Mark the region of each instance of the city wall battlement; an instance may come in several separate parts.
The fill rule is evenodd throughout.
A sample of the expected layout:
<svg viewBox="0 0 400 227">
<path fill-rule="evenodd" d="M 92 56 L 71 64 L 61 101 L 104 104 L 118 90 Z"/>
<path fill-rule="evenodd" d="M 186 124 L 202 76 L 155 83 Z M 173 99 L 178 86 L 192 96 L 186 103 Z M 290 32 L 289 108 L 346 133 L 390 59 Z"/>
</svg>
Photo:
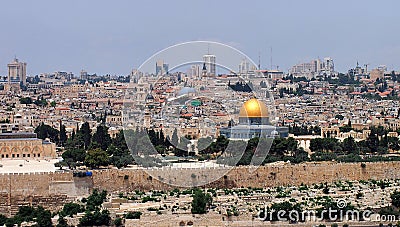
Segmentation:
<svg viewBox="0 0 400 227">
<path fill-rule="evenodd" d="M 113 169 L 92 171 L 92 176 L 80 177 L 74 177 L 72 172 L 18 174 L 0 174 L 0 213 L 10 214 L 15 213 L 19 205 L 42 205 L 46 208 L 56 209 L 61 207 L 64 203 L 79 197 L 86 197 L 95 188 L 106 190 L 111 193 L 126 192 L 137 190 L 169 190 L 177 187 L 166 183 L 172 181 L 188 187 L 215 179 L 216 181 L 206 184 L 207 187 L 227 188 L 242 187 L 249 187 L 258 188 L 290 185 L 311 184 L 328 182 L 334 182 L 340 180 L 400 179 L 400 162 L 388 162 L 366 163 L 364 167 L 361 163 L 340 163 L 322 162 L 318 163 L 285 164 L 261 166 L 257 168 L 249 167 L 237 167 L 230 170 L 226 168 L 183 169 L 175 168 L 149 169 L 129 169 L 121 170 Z M 191 177 L 181 178 L 183 174 Z"/>
<path fill-rule="evenodd" d="M 338 163 L 324 162 L 322 163 L 312 163 L 273 165 L 261 166 L 257 168 L 247 167 L 237 167 L 224 174 L 227 169 L 212 168 L 200 169 L 191 169 L 187 168 L 183 169 L 170 168 L 141 170 L 106 170 L 93 172 L 93 180 L 95 187 L 103 188 L 111 192 L 139 190 L 165 190 L 172 189 L 175 187 L 161 181 L 170 182 L 164 179 L 172 179 L 181 184 L 189 186 L 199 182 L 209 182 L 208 179 L 218 179 L 206 185 L 210 187 L 227 188 L 238 187 L 255 187 L 259 188 L 289 185 L 312 184 L 324 182 L 334 182 L 340 180 L 358 180 L 381 179 L 395 179 L 400 178 L 400 162 L 390 162 L 366 163 L 364 169 L 360 163 Z M 192 178 L 182 178 L 187 182 L 179 182 L 179 178 L 183 175 L 195 176 Z"/>
</svg>

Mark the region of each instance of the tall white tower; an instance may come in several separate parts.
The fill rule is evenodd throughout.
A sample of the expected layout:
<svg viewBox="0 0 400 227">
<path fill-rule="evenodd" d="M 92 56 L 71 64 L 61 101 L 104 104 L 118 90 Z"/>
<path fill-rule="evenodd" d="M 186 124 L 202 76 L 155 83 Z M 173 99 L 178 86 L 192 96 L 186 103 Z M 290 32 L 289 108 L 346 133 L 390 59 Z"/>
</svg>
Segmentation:
<svg viewBox="0 0 400 227">
<path fill-rule="evenodd" d="M 26 85 L 26 66 L 27 64 L 23 62 L 19 62 L 17 58 L 15 58 L 12 62 L 7 65 L 8 67 L 8 83 L 21 83 L 21 81 L 23 85 Z"/>
<path fill-rule="evenodd" d="M 203 61 L 206 67 L 208 76 L 215 76 L 216 74 L 216 57 L 217 56 L 208 54 L 203 56 Z"/>
</svg>

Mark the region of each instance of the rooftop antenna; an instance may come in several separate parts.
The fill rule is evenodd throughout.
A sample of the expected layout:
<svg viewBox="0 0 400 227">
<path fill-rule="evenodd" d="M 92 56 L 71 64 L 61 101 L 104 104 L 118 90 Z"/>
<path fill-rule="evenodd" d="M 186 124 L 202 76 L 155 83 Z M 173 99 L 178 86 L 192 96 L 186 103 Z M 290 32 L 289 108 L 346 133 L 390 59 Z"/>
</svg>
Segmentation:
<svg viewBox="0 0 400 227">
<path fill-rule="evenodd" d="M 258 69 L 261 70 L 260 56 L 260 52 L 259 51 L 258 60 Z"/>
<path fill-rule="evenodd" d="M 272 61 L 273 59 L 272 56 L 272 47 L 270 47 L 270 67 L 271 71 L 273 67 L 272 65 Z"/>
<path fill-rule="evenodd" d="M 210 44 L 208 42 L 208 48 L 207 53 L 209 56 L 210 52 L 209 54 Z"/>
</svg>

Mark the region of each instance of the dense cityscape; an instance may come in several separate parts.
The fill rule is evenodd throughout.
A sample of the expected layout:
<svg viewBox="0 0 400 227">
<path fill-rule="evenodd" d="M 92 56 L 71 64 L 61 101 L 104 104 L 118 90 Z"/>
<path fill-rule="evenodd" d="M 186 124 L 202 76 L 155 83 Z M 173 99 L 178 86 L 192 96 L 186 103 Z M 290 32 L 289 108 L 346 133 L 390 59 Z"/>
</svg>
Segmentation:
<svg viewBox="0 0 400 227">
<path fill-rule="evenodd" d="M 218 57 L 209 54 L 203 56 L 204 64 L 193 65 L 185 72 L 169 72 L 167 63 L 162 60 L 157 61 L 154 73 L 144 73 L 134 69 L 130 75 L 114 77 L 81 71 L 77 76 L 70 72 L 56 72 L 30 76 L 26 75 L 28 64 L 15 59 L 7 65 L 9 74 L 2 77 L 1 146 L 2 174 L 21 173 L 72 171 L 75 177 L 87 177 L 92 170 L 113 168 L 124 169 L 169 167 L 192 168 L 218 168 L 232 164 L 226 154 L 242 146 L 243 152 L 233 165 L 240 166 L 252 165 L 251 159 L 256 151 L 261 138 L 271 139 L 269 152 L 260 165 L 286 165 L 311 162 L 358 162 L 364 169 L 369 163 L 387 161 L 399 162 L 399 85 L 400 73 L 387 70 L 384 65 L 369 71 L 366 64 L 364 69 L 358 65 L 344 73 L 335 71 L 333 59 L 327 58 L 293 66 L 288 72 L 250 67 L 246 59 L 239 63 L 238 73 L 218 74 L 215 68 Z M 134 220 L 150 221 L 153 216 L 165 215 L 176 216 L 193 213 L 206 213 L 213 219 L 215 215 L 223 217 L 218 221 L 266 222 L 259 215 L 261 201 L 270 201 L 273 207 L 288 206 L 283 209 L 319 209 L 320 205 L 327 206 L 334 204 L 332 198 L 343 192 L 348 196 L 357 198 L 344 209 L 374 210 L 380 214 L 396 215 L 395 204 L 397 181 L 365 181 L 359 180 L 308 185 L 264 188 L 210 189 L 175 189 L 169 192 L 155 190 L 148 192 L 138 190 L 107 194 L 92 194 L 86 199 L 83 195 L 64 205 L 62 211 L 52 218 L 59 226 L 99 222 L 95 225 L 111 224 L 111 215 L 115 224 L 130 223 L 131 215 Z M 4 218 L 5 223 L 29 221 L 22 212 L 29 212 L 20 207 L 11 219 Z M 274 101 L 272 108 L 257 99 L 254 90 L 272 97 Z M 195 200 L 191 201 L 192 196 L 201 198 L 204 192 L 207 199 L 206 207 L 196 207 Z M 155 151 L 155 159 L 143 161 L 140 155 L 150 149 Z M 383 190 L 378 196 L 370 191 L 369 184 L 375 184 Z M 97 205 L 88 205 L 91 199 L 97 200 Z M 303 218 L 295 221 L 306 223 L 307 219 Z M 227 149 L 231 142 L 235 149 Z M 319 194 L 324 199 L 315 201 Z M 304 204 L 304 192 L 308 198 Z M 309 193 L 316 194 L 309 198 Z M 312 206 L 311 201 L 318 202 Z"/>
<path fill-rule="evenodd" d="M 102 1 L 56 2 L 45 0 L 32 2 L 3 2 L 0 8 L 0 26 L 3 30 L 0 43 L 0 226 L 70 227 L 75 226 L 309 226 L 317 227 L 358 226 L 400 226 L 400 66 L 398 61 L 400 50 L 397 38 L 398 1 L 379 2 L 367 1 L 318 2 L 255 1 L 241 3 L 220 1 L 140 3 L 122 0 L 117 3 Z"/>
</svg>

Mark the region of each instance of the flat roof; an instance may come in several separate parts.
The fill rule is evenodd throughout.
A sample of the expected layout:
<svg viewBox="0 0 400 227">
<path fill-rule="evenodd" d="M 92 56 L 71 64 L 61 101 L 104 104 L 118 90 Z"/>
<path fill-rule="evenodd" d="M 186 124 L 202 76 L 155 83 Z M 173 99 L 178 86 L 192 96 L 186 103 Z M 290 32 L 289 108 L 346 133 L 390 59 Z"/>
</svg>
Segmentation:
<svg viewBox="0 0 400 227">
<path fill-rule="evenodd" d="M 21 132 L 19 133 L 0 133 L 0 140 L 1 140 L 8 139 L 6 140 L 15 139 L 36 139 L 37 137 L 36 133 Z"/>
</svg>

